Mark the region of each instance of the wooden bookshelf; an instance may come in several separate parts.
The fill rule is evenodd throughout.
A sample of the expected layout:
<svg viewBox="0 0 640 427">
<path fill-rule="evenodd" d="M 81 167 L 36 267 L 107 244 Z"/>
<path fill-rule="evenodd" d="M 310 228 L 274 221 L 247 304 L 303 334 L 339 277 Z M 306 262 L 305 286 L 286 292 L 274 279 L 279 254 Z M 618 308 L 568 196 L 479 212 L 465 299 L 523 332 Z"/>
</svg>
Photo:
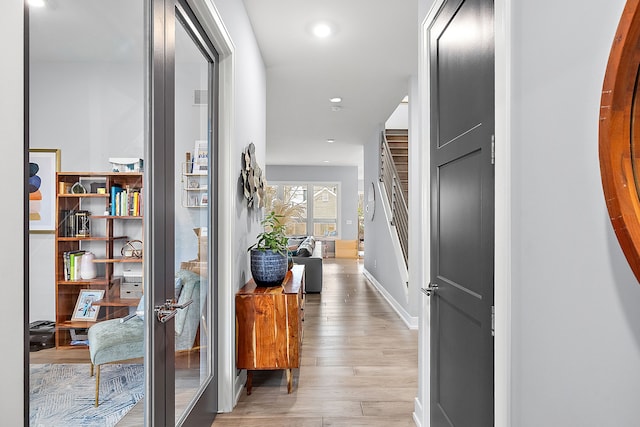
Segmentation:
<svg viewBox="0 0 640 427">
<path fill-rule="evenodd" d="M 142 258 L 128 258 L 120 256 L 120 248 L 128 240 L 142 240 L 143 232 L 143 177 L 141 173 L 85 172 L 57 172 L 56 177 L 56 188 L 58 192 L 56 199 L 55 276 L 56 348 L 81 347 L 86 345 L 71 345 L 73 335 L 78 330 L 82 332 L 96 322 L 78 321 L 71 321 L 78 296 L 82 289 L 105 290 L 103 299 L 94 304 L 100 307 L 98 321 L 129 315 L 130 307 L 138 306 L 139 298 L 121 298 L 120 291 L 121 280 L 119 274 L 126 265 L 139 265 L 143 262 Z M 87 280 L 78 277 L 78 268 L 71 275 L 69 261 L 65 261 L 65 253 L 88 251 L 94 252 L 98 277 Z M 79 231 L 85 234 L 87 227 L 78 230 L 78 224 L 74 223 L 77 212 L 87 212 L 80 215 L 85 221 L 88 218 L 88 234 L 77 235 Z M 80 183 L 86 192 L 74 193 L 70 190 L 75 183 Z M 115 197 L 119 197 L 117 205 L 119 209 L 115 216 L 112 208 Z M 121 189 L 124 194 L 112 195 L 113 187 Z M 133 198 L 136 192 L 136 202 L 134 210 Z"/>
</svg>

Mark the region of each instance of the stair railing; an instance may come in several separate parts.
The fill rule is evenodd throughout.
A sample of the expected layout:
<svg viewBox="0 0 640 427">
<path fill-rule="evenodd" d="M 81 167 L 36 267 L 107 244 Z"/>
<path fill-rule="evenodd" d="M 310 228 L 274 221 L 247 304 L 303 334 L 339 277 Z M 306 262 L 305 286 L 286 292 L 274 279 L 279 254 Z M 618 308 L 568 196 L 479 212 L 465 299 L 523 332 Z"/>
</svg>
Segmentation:
<svg viewBox="0 0 640 427">
<path fill-rule="evenodd" d="M 408 266 L 408 205 L 405 199 L 404 194 L 398 172 L 396 168 L 384 130 L 381 134 L 379 179 L 384 185 L 385 191 L 390 202 L 392 213 L 391 223 L 396 229 L 406 266 Z"/>
</svg>

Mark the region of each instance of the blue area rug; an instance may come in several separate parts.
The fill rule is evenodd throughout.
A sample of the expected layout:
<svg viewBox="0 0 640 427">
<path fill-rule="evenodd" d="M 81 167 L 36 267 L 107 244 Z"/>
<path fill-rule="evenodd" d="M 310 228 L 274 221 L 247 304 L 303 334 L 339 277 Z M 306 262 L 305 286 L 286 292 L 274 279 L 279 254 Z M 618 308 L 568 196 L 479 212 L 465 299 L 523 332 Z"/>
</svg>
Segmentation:
<svg viewBox="0 0 640 427">
<path fill-rule="evenodd" d="M 102 365 L 101 371 L 99 407 L 95 408 L 95 377 L 90 377 L 90 364 L 32 364 L 30 368 L 30 427 L 69 426 L 96 427 L 112 427 L 144 396 L 144 379 L 143 364 L 124 364 Z"/>
</svg>

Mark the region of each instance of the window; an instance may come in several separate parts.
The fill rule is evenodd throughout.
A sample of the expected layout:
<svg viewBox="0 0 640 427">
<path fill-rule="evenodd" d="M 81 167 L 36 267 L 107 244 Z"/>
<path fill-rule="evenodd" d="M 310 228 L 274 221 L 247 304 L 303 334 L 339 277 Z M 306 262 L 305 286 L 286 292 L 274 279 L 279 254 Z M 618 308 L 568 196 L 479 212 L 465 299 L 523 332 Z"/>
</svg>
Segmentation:
<svg viewBox="0 0 640 427">
<path fill-rule="evenodd" d="M 306 186 L 296 185 L 283 185 L 283 200 L 285 205 L 289 205 L 297 208 L 300 213 L 299 215 L 298 221 L 291 221 L 287 222 L 286 231 L 287 235 L 307 235 L 307 190 Z"/>
<path fill-rule="evenodd" d="M 313 222 L 314 236 L 337 236 L 338 199 L 337 190 L 337 185 L 313 185 L 314 200 L 313 209 Z"/>
<path fill-rule="evenodd" d="M 288 220 L 286 227 L 287 236 L 312 234 L 316 237 L 337 236 L 339 220 L 339 187 L 337 183 L 310 184 L 294 182 L 267 185 L 267 205 L 277 212 L 281 210 L 286 212 L 288 206 L 296 209 L 298 220 Z"/>
</svg>

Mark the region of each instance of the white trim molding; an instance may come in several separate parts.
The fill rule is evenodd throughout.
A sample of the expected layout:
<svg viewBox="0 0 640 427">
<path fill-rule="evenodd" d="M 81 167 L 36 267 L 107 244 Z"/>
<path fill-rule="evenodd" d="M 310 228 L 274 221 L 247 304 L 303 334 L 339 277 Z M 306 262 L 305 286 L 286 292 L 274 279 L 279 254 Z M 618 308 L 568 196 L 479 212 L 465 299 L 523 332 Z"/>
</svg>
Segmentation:
<svg viewBox="0 0 640 427">
<path fill-rule="evenodd" d="M 403 321 L 409 329 L 415 330 L 418 329 L 418 317 L 414 317 L 409 314 L 389 293 L 375 278 L 369 271 L 363 268 L 363 274 L 369 283 L 386 299 L 389 304 Z"/>
<path fill-rule="evenodd" d="M 431 132 L 430 119 L 431 111 L 430 104 L 429 34 L 429 28 L 445 0 L 435 0 L 420 27 L 419 43 L 418 72 L 419 99 L 421 112 L 420 139 L 417 144 L 421 148 L 417 154 L 422 165 L 430 165 L 430 136 Z M 431 337 L 430 322 L 430 298 L 421 293 L 419 314 L 420 324 L 418 340 L 419 344 L 419 380 L 418 395 L 414 411 L 414 420 L 417 425 L 430 427 L 431 383 L 430 369 L 431 365 L 430 353 L 431 349 L 430 344 Z M 430 199 L 431 189 L 430 166 L 421 168 L 420 184 L 421 191 L 418 217 L 422 231 L 422 235 L 428 237 L 421 239 L 421 262 L 424 267 L 422 274 L 422 287 L 430 281 L 431 273 L 431 241 L 430 213 L 431 207 Z M 415 204 L 411 204 L 416 208 Z"/>
<path fill-rule="evenodd" d="M 219 119 L 218 128 L 219 172 L 218 251 L 218 306 L 215 310 L 217 314 L 218 364 L 214 369 L 218 379 L 218 412 L 231 412 L 238 398 L 235 362 L 235 317 L 233 284 L 237 283 L 232 256 L 235 242 L 234 213 L 236 209 L 235 186 L 236 176 L 234 168 L 235 163 L 232 151 L 233 143 L 235 91 L 234 75 L 235 71 L 235 47 L 218 11 L 211 0 L 190 0 L 189 4 L 202 20 L 201 24 L 212 41 L 219 54 L 219 96 L 218 103 Z"/>
<path fill-rule="evenodd" d="M 237 376 L 236 375 L 234 386 L 234 406 L 239 400 L 245 384 L 246 384 L 247 376 L 247 371 L 245 370 L 241 370 Z"/>
<path fill-rule="evenodd" d="M 512 0 L 494 0 L 495 30 L 495 206 L 494 291 L 495 320 L 494 361 L 494 396 L 495 427 L 511 427 L 511 374 L 512 364 L 511 299 L 512 273 L 511 220 L 512 216 L 511 197 L 512 192 L 511 153 L 511 74 L 512 52 L 511 8 Z"/>
<path fill-rule="evenodd" d="M 421 403 L 419 398 L 416 397 L 414 403 L 414 407 L 413 418 L 414 422 L 417 427 L 421 427 L 423 424 L 421 419 L 419 415 L 424 413 L 424 410 Z"/>
</svg>

